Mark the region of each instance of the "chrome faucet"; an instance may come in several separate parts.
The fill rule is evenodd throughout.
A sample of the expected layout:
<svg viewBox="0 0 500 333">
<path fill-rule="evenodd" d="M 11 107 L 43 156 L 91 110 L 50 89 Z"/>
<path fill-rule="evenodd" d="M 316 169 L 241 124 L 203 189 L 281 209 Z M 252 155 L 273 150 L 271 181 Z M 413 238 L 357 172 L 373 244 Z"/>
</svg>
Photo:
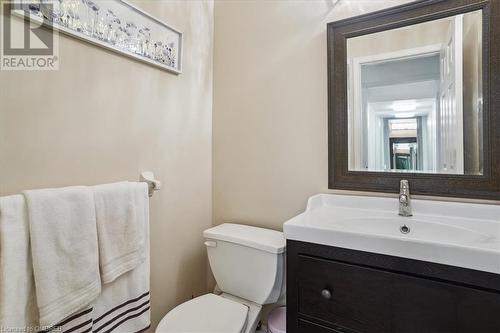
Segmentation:
<svg viewBox="0 0 500 333">
<path fill-rule="evenodd" d="M 407 180 L 401 180 L 400 183 L 399 205 L 399 215 L 407 217 L 412 216 L 411 200 L 409 184 Z"/>
</svg>

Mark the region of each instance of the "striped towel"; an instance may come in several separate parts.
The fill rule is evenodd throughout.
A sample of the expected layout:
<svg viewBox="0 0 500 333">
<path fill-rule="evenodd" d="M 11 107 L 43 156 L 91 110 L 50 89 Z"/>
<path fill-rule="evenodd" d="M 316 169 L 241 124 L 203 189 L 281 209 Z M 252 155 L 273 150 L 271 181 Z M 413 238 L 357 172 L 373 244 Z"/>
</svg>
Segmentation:
<svg viewBox="0 0 500 333">
<path fill-rule="evenodd" d="M 144 246 L 145 260 L 132 270 L 118 277 L 112 282 L 102 285 L 101 293 L 94 302 L 87 307 L 80 310 L 49 329 L 41 332 L 90 333 L 124 333 L 143 332 L 150 328 L 150 260 L 149 237 L 149 208 L 147 202 L 147 186 L 138 186 L 134 188 L 136 199 L 144 204 L 136 206 L 145 213 L 145 239 Z"/>
<path fill-rule="evenodd" d="M 97 333 L 122 332 L 141 332 L 147 330 L 150 326 L 150 296 L 148 291 L 136 297 L 121 303 L 98 316 L 94 319 L 92 332 Z"/>
<path fill-rule="evenodd" d="M 115 306 L 109 305 L 111 308 L 101 314 L 102 308 L 99 312 L 98 306 L 89 307 L 71 316 L 49 329 L 38 332 L 41 333 L 55 332 L 76 333 L 109 333 L 113 332 L 134 333 L 144 332 L 150 328 L 150 297 L 149 291 L 121 303 L 117 302 Z M 103 303 L 99 307 L 103 308 Z"/>
</svg>

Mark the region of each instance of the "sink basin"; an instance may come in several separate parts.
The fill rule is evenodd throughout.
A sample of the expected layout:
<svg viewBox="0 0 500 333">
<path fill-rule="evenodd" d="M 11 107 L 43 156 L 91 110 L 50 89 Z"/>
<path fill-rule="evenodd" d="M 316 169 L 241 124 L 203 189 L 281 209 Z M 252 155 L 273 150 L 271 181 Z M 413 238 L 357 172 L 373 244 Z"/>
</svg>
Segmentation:
<svg viewBox="0 0 500 333">
<path fill-rule="evenodd" d="M 356 232 L 361 234 L 366 233 L 380 237 L 392 237 L 418 241 L 462 245 L 473 245 L 476 243 L 481 243 L 489 240 L 495 237 L 466 228 L 418 219 L 405 220 L 402 218 L 388 218 L 346 218 L 335 223 L 336 228 L 352 232 Z"/>
<path fill-rule="evenodd" d="M 333 246 L 427 261 L 490 272 L 500 274 L 500 205 L 493 205 L 423 200 L 413 199 L 413 217 L 402 217 L 398 215 L 398 202 L 396 198 L 359 196 L 328 194 L 319 194 L 309 198 L 305 212 L 291 219 L 284 224 L 284 234 L 287 239 Z"/>
</svg>

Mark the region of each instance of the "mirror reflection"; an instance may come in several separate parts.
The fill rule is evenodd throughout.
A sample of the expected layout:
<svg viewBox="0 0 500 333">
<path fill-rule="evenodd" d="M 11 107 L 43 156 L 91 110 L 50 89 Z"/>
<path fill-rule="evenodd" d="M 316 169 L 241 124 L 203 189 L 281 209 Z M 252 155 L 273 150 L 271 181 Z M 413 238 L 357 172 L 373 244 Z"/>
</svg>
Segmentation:
<svg viewBox="0 0 500 333">
<path fill-rule="evenodd" d="M 347 39 L 348 97 L 348 118 L 349 170 L 364 171 L 440 173 L 453 174 L 483 174 L 482 93 L 482 45 L 482 11 L 475 11 L 446 18 Z"/>
</svg>

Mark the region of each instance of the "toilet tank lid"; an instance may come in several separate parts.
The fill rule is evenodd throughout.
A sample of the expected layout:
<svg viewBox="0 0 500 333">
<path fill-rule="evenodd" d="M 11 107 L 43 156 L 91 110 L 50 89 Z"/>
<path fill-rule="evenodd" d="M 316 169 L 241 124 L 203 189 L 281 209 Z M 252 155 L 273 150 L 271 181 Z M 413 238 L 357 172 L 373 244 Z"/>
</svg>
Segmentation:
<svg viewBox="0 0 500 333">
<path fill-rule="evenodd" d="M 225 223 L 206 230 L 205 230 L 203 234 L 205 238 L 230 242 L 254 248 L 268 252 L 277 254 L 285 252 L 286 242 L 283 233 L 278 231 L 262 228 L 239 224 Z"/>
</svg>

